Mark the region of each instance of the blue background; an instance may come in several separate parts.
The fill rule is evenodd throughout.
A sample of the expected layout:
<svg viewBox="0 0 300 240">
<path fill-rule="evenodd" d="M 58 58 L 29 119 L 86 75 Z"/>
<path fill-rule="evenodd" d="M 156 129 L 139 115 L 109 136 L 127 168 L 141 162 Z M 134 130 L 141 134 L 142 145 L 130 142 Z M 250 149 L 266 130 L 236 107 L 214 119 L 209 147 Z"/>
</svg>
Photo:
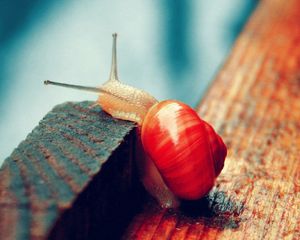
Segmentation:
<svg viewBox="0 0 300 240">
<path fill-rule="evenodd" d="M 72 1 L 0 0 L 0 139 L 0 164 L 37 124 L 41 118 L 57 104 L 67 101 L 95 100 L 97 96 L 88 93 L 53 87 L 45 87 L 42 83 L 44 79 L 93 86 L 99 85 L 108 79 L 110 69 L 112 32 L 118 32 L 118 59 L 120 80 L 149 92 L 159 99 L 175 98 L 195 107 L 230 50 L 234 41 L 248 17 L 256 6 L 257 0 L 147 0 L 143 1 L 137 0 L 118 1 L 106 0 Z"/>
</svg>

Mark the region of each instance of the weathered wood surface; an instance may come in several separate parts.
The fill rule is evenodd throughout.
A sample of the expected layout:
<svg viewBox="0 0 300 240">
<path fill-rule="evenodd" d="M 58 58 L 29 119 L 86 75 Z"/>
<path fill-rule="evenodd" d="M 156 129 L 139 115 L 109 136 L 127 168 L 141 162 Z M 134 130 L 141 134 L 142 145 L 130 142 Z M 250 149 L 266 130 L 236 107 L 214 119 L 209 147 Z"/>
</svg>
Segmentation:
<svg viewBox="0 0 300 240">
<path fill-rule="evenodd" d="M 49 239 L 100 239 L 116 239 L 130 219 L 138 205 L 138 199 L 135 193 L 140 191 L 136 175 L 134 175 L 133 157 L 135 134 L 133 123 L 113 119 L 98 108 L 88 109 L 92 102 L 84 102 L 80 103 L 70 103 L 59 105 L 52 110 L 4 162 L 0 172 L 0 239 L 46 239 L 49 235 Z"/>
<path fill-rule="evenodd" d="M 238 39 L 229 58 L 205 97 L 197 109 L 200 115 L 214 126 L 224 139 L 228 147 L 229 151 L 224 170 L 216 182 L 216 186 L 207 198 L 195 203 L 187 203 L 179 210 L 162 210 L 153 203 L 148 203 L 143 211 L 134 218 L 123 239 L 263 239 L 300 239 L 300 0 L 263 0 L 259 5 L 243 32 Z"/>
</svg>

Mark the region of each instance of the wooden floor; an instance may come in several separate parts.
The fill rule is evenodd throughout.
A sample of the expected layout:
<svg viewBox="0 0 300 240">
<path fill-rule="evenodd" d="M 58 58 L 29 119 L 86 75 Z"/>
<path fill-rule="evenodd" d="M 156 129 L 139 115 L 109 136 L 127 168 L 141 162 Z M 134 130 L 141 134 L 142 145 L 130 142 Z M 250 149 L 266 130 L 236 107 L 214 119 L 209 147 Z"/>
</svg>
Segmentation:
<svg viewBox="0 0 300 240">
<path fill-rule="evenodd" d="M 116 120 L 98 108 L 89 108 L 94 102 L 83 102 L 79 103 L 66 103 L 57 106 L 42 119 L 39 124 L 13 152 L 5 161 L 0 170 L 0 240 L 52 239 L 116 239 L 127 225 L 138 205 L 137 193 L 142 192 L 137 189 L 139 183 L 137 175 L 133 173 L 133 151 L 135 144 L 135 124 L 127 121 Z M 113 225 L 114 231 L 110 231 Z"/>
<path fill-rule="evenodd" d="M 216 182 L 216 186 L 207 198 L 197 203 L 187 203 L 179 210 L 162 210 L 153 203 L 146 204 L 144 211 L 136 216 L 127 230 L 124 239 L 292 239 L 300 239 L 300 0 L 263 0 L 259 5 L 243 32 L 238 39 L 230 56 L 203 100 L 197 109 L 202 118 L 211 123 L 224 139 L 228 147 L 229 151 L 224 170 Z"/>
</svg>

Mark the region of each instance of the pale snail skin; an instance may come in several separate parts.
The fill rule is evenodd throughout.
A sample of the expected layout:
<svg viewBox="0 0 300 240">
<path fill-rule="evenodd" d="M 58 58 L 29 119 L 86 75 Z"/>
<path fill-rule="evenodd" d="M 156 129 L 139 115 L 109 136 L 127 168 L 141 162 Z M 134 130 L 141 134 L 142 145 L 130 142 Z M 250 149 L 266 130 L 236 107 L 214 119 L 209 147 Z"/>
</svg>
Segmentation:
<svg viewBox="0 0 300 240">
<path fill-rule="evenodd" d="M 80 86 L 76 85 L 53 82 L 48 80 L 44 81 L 44 84 L 48 84 L 60 86 L 82 90 L 90 91 L 99 93 L 99 97 L 97 101 L 98 105 L 100 105 L 104 111 L 116 118 L 136 122 L 141 125 L 142 121 L 147 113 L 149 108 L 158 102 L 153 96 L 144 91 L 125 84 L 119 81 L 118 77 L 117 68 L 116 43 L 117 38 L 117 34 L 115 32 L 113 35 L 112 62 L 111 69 L 109 80 L 105 82 L 102 86 L 97 88 Z"/>
<path fill-rule="evenodd" d="M 118 78 L 117 67 L 117 62 L 116 45 L 117 35 L 116 32 L 113 36 L 112 59 L 110 78 L 101 87 L 100 95 L 97 101 L 104 111 L 108 112 L 111 115 L 116 118 L 136 122 L 140 125 L 146 114 L 151 106 L 158 102 L 156 99 L 146 92 L 128 85 L 121 83 Z"/>
<path fill-rule="evenodd" d="M 100 105 L 101 108 L 115 118 L 125 120 L 136 122 L 141 127 L 144 118 L 150 108 L 158 102 L 153 96 L 144 91 L 122 83 L 118 80 L 117 67 L 116 44 L 117 36 L 116 32 L 113 36 L 112 59 L 111 73 L 108 81 L 105 82 L 102 86 L 97 88 L 80 86 L 76 85 L 53 82 L 48 80 L 44 81 L 44 84 L 48 84 L 77 89 L 95 92 L 99 93 L 99 97 L 94 105 Z M 178 198 L 169 190 L 152 160 L 144 151 L 140 140 L 140 136 L 137 137 L 138 141 L 137 162 L 141 179 L 146 189 L 159 203 L 163 208 L 173 208 L 178 207 L 180 202 Z M 137 134 L 140 135 L 140 127 Z"/>
</svg>

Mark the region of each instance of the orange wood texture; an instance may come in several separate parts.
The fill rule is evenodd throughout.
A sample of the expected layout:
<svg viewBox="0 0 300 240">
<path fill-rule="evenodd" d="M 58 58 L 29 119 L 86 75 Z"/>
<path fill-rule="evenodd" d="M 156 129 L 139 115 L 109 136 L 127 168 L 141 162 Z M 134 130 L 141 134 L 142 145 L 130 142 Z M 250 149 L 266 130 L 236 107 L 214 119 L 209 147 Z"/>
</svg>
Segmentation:
<svg viewBox="0 0 300 240">
<path fill-rule="evenodd" d="M 300 0 L 263 0 L 259 5 L 235 45 L 230 56 L 211 87 L 197 109 L 201 117 L 212 124 L 225 141 L 229 151 L 222 174 L 217 180 L 216 185 L 207 198 L 194 203 L 185 203 L 180 210 L 162 210 L 153 203 L 147 203 L 143 211 L 135 217 L 124 236 L 124 239 L 280 239 L 300 239 Z"/>
</svg>

